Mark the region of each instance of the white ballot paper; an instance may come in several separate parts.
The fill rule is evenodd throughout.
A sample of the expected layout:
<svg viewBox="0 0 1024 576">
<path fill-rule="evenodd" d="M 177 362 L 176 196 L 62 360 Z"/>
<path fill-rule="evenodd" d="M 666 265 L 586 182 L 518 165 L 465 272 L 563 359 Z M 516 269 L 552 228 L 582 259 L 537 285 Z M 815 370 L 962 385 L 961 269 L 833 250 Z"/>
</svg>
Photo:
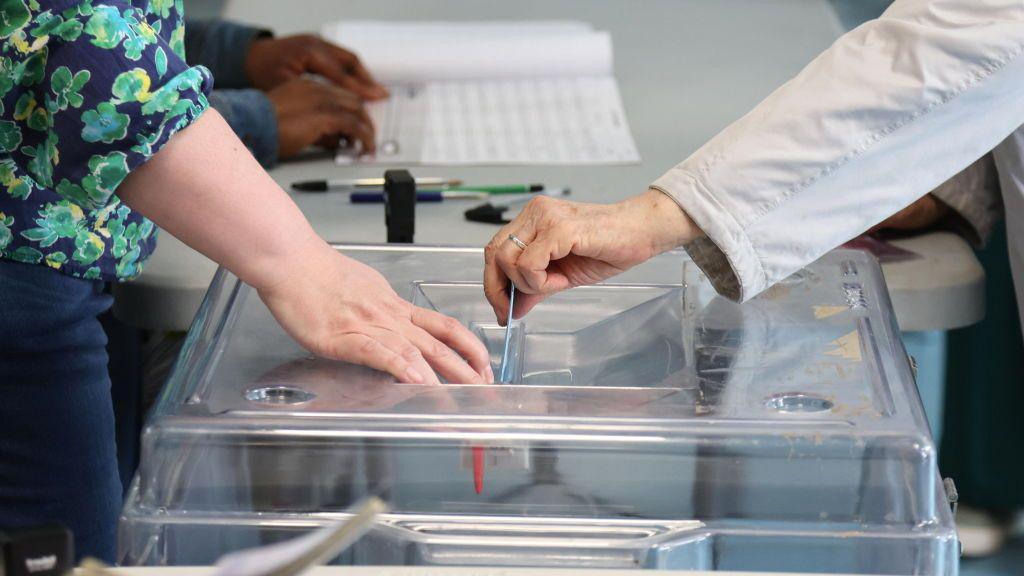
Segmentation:
<svg viewBox="0 0 1024 576">
<path fill-rule="evenodd" d="M 627 121 L 613 72 L 611 35 L 596 30 L 581 22 L 401 22 L 351 21 L 324 26 L 323 36 L 356 52 L 377 79 L 391 88 L 390 99 L 368 105 L 377 130 L 377 156 L 356 158 L 351 151 L 338 154 L 339 163 L 352 162 L 453 165 L 510 164 L 622 164 L 640 161 Z"/>
</svg>

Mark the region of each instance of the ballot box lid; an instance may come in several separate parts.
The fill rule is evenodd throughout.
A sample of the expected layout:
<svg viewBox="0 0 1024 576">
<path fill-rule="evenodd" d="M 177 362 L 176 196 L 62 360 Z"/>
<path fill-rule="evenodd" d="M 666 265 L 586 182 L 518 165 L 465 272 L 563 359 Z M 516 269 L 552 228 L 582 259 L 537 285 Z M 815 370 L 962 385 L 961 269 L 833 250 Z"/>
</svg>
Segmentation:
<svg viewBox="0 0 1024 576">
<path fill-rule="evenodd" d="M 877 261 L 861 251 L 836 250 L 743 305 L 723 299 L 683 251 L 668 252 L 602 284 L 559 293 L 542 302 L 509 328 L 509 353 L 504 355 L 506 333 L 482 293 L 483 255 L 480 249 L 445 246 L 343 245 L 336 249 L 380 272 L 403 299 L 454 318 L 486 344 L 495 374 L 508 361 L 510 383 L 487 385 L 447 382 L 434 386 L 405 383 L 370 369 L 314 356 L 284 332 L 253 289 L 222 269 L 217 273 L 144 432 L 141 464 L 122 518 L 121 560 L 127 563 L 197 563 L 195 539 L 216 551 L 237 547 L 254 533 L 259 543 L 338 518 L 360 497 L 374 493 L 388 499 L 392 510 L 351 561 L 358 563 L 464 564 L 503 549 L 505 565 L 555 565 L 551 550 L 590 549 L 596 567 L 632 566 L 741 569 L 764 548 L 802 550 L 779 569 L 840 569 L 854 573 L 944 573 L 957 544 L 928 428 Z M 360 294 L 369 303 L 381 294 Z"/>
</svg>

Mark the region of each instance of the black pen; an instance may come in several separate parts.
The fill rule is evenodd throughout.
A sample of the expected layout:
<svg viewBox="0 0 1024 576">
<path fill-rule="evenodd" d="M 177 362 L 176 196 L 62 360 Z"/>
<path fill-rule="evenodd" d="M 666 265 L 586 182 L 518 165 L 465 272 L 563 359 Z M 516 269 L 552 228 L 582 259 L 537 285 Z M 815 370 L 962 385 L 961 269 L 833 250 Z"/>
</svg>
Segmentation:
<svg viewBox="0 0 1024 576">
<path fill-rule="evenodd" d="M 358 179 L 328 180 L 314 180 L 294 182 L 290 185 L 293 190 L 307 192 L 324 192 L 332 190 L 348 190 L 370 188 L 382 189 L 384 185 L 384 178 L 362 178 Z M 462 180 L 440 177 L 421 177 L 415 179 L 416 186 L 435 187 L 450 187 L 462 185 Z"/>
</svg>

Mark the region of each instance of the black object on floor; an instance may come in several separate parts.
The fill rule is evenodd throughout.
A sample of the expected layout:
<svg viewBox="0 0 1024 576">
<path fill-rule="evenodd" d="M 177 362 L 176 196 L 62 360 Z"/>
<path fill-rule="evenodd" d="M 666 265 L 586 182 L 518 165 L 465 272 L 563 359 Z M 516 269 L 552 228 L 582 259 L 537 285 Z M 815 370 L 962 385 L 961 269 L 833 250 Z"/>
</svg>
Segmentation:
<svg viewBox="0 0 1024 576">
<path fill-rule="evenodd" d="M 0 531 L 0 576 L 61 576 L 72 571 L 74 558 L 74 547 L 72 533 L 61 524 L 46 524 L 44 525 Z"/>
</svg>

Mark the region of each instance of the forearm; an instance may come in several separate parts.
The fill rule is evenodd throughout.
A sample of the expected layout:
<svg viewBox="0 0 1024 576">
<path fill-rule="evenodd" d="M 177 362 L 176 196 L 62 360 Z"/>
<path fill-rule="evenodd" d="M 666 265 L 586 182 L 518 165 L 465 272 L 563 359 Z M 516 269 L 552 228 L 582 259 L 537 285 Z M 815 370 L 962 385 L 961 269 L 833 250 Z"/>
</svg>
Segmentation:
<svg viewBox="0 0 1024 576">
<path fill-rule="evenodd" d="M 116 191 L 123 201 L 187 244 L 229 269 L 245 282 L 262 289 L 271 286 L 281 275 L 282 269 L 307 252 L 318 250 L 324 246 L 296 205 L 260 166 L 215 110 L 209 110 L 193 124 L 179 133 L 152 158 L 128 176 Z"/>
<path fill-rule="evenodd" d="M 1014 1 L 981 3 L 965 0 L 900 0 L 881 18 L 850 32 L 766 100 L 654 184 L 675 199 L 707 236 L 691 253 L 708 268 L 724 262 L 734 277 L 732 291 L 721 281 L 716 287 L 736 299 L 747 299 L 913 202 L 991 149 L 1024 121 L 1024 5 Z"/>
</svg>

